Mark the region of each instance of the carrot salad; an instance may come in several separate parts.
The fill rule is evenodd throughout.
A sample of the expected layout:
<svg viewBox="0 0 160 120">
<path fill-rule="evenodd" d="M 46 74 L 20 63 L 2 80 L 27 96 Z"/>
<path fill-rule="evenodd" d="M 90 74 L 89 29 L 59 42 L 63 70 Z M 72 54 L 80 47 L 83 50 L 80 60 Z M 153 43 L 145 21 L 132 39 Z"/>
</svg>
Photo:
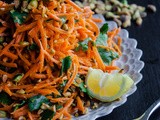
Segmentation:
<svg viewBox="0 0 160 120">
<path fill-rule="evenodd" d="M 100 28 L 95 24 L 102 21 L 93 17 L 94 12 L 91 11 L 89 7 L 80 8 L 80 7 L 70 0 L 28 0 L 24 1 L 19 1 L 19 3 L 7 3 L 0 1 L 0 112 L 10 118 L 16 119 L 25 118 L 31 120 L 35 120 L 40 119 L 45 120 L 50 119 L 54 120 L 59 119 L 69 120 L 73 116 L 77 116 L 87 114 L 87 107 L 94 108 L 99 101 L 92 99 L 87 93 L 87 89 L 85 84 L 85 80 L 88 70 L 90 67 L 103 70 L 105 72 L 111 72 L 120 69 L 116 66 L 113 66 L 113 62 L 122 54 L 120 48 L 122 40 L 118 35 L 120 28 L 116 28 L 109 32 L 107 23 Z"/>
</svg>

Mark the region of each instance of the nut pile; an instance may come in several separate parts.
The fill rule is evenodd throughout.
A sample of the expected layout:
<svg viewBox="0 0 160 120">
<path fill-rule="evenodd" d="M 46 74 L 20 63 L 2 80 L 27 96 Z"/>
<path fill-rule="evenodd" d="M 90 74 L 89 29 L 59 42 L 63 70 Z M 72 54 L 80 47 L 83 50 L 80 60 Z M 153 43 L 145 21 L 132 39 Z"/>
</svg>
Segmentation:
<svg viewBox="0 0 160 120">
<path fill-rule="evenodd" d="M 143 18 L 147 16 L 146 8 L 142 6 L 139 6 L 135 4 L 128 4 L 127 0 L 107 0 L 103 1 L 99 0 L 83 0 L 82 2 L 78 1 L 75 1 L 75 2 L 79 7 L 90 6 L 90 7 L 95 13 L 99 14 L 103 14 L 106 18 L 107 19 L 111 19 L 117 22 L 118 26 L 126 27 L 131 26 L 131 20 L 135 21 L 137 25 L 141 25 L 143 21 L 142 17 Z M 148 5 L 147 8 L 148 9 L 152 12 L 156 12 L 156 7 L 153 5 Z"/>
</svg>

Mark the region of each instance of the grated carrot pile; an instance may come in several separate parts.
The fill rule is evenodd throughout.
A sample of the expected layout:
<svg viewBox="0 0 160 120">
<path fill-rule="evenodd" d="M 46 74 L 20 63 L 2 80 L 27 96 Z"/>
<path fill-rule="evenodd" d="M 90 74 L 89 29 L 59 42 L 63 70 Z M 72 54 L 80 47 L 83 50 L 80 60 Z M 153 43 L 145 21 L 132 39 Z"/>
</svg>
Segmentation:
<svg viewBox="0 0 160 120">
<path fill-rule="evenodd" d="M 14 104 L 20 103 L 20 101 L 28 99 L 39 94 L 45 96 L 51 103 L 56 104 L 61 104 L 63 107 L 60 109 L 55 111 L 54 110 L 55 114 L 52 119 L 55 120 L 59 118 L 67 119 L 71 119 L 73 114 L 78 113 L 85 114 L 86 105 L 85 105 L 86 101 L 84 95 L 81 95 L 79 88 L 75 84 L 78 75 L 86 76 L 89 67 L 100 69 L 106 72 L 119 69 L 117 66 L 110 65 L 106 65 L 103 61 L 98 51 L 98 47 L 90 43 L 95 42 L 97 38 L 100 33 L 99 29 L 95 22 L 101 22 L 101 20 L 93 18 L 93 13 L 88 6 L 83 9 L 78 6 L 70 0 L 66 0 L 62 1 L 56 0 L 45 2 L 42 0 L 38 0 L 38 7 L 33 9 L 29 11 L 29 15 L 26 21 L 22 24 L 14 23 L 11 19 L 8 12 L 14 7 L 14 4 L 8 4 L 0 1 L 0 8 L 5 8 L 5 11 L 0 10 L 0 37 L 2 38 L 10 37 L 10 40 L 5 39 L 0 49 L 0 66 L 4 66 L 4 69 L 0 68 L 0 77 L 3 79 L 0 79 L 0 90 L 5 92 L 14 100 Z M 35 111 L 33 112 L 29 111 L 28 105 L 26 104 L 14 111 L 13 110 L 14 105 L 9 106 L 0 103 L 0 109 L 9 112 L 11 118 L 17 119 L 21 116 L 25 116 L 27 119 L 34 120 L 38 119 L 40 115 L 39 111 Z M 102 46 L 105 48 L 116 52 L 120 55 L 122 54 L 120 48 L 122 39 L 119 36 L 116 43 L 115 38 L 119 32 L 121 28 L 118 28 L 111 31 L 107 32 L 108 38 L 107 42 L 108 46 Z M 62 68 L 62 61 L 66 56 L 70 56 L 72 63 L 67 72 L 60 72 Z M 78 43 L 88 38 L 91 38 L 91 42 L 88 43 L 88 50 L 86 51 L 81 50 L 77 51 L 76 50 Z M 15 82 L 15 77 L 19 74 L 23 74 L 19 80 Z M 65 86 L 61 87 L 63 82 L 66 82 Z M 65 23 L 63 23 L 63 19 L 65 19 Z M 30 47 L 35 47 L 34 50 Z"/>
</svg>

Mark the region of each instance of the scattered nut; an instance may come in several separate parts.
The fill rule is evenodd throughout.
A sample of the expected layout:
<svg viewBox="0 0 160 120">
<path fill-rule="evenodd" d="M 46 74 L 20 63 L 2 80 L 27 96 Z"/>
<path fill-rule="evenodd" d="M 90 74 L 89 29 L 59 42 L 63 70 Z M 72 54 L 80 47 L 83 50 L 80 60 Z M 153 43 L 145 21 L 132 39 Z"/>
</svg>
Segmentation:
<svg viewBox="0 0 160 120">
<path fill-rule="evenodd" d="M 23 116 L 21 116 L 17 119 L 20 120 L 25 120 L 27 119 Z"/>
<path fill-rule="evenodd" d="M 7 113 L 5 111 L 1 111 L 0 109 L 0 118 L 6 118 L 7 117 Z"/>
<path fill-rule="evenodd" d="M 7 82 L 8 76 L 4 74 L 3 76 L 2 74 L 2 79 L 5 84 L 6 80 Z"/>
<path fill-rule="evenodd" d="M 76 4 L 81 7 L 88 6 L 90 6 L 91 10 L 98 14 L 103 14 L 106 18 L 107 19 L 113 19 L 118 25 L 119 26 L 126 27 L 131 26 L 131 20 L 137 21 L 136 22 L 137 25 L 141 25 L 143 21 L 142 18 L 146 17 L 147 16 L 146 9 L 145 7 L 134 4 L 123 3 L 118 0 L 97 0 L 99 1 L 93 0 L 83 0 L 83 2 L 77 1 L 75 1 Z M 156 7 L 153 5 L 149 5 L 147 7 L 149 11 L 156 12 Z M 127 16 L 129 16 L 128 18 L 124 18 Z"/>
<path fill-rule="evenodd" d="M 149 4 L 147 7 L 148 10 L 152 12 L 156 12 L 157 11 L 156 6 Z"/>
<path fill-rule="evenodd" d="M 138 17 L 136 21 L 137 25 L 141 26 L 139 25 L 141 25 L 143 21 L 141 17 L 139 17 L 139 19 Z"/>
</svg>

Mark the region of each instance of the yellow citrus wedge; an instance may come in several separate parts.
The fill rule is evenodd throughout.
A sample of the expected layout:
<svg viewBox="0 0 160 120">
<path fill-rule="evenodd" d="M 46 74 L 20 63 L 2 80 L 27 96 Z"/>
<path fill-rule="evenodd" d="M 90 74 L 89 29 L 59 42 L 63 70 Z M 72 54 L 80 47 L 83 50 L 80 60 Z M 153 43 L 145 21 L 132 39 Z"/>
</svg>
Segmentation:
<svg viewBox="0 0 160 120">
<path fill-rule="evenodd" d="M 87 90 L 89 95 L 92 96 L 92 97 L 104 102 L 110 102 L 115 100 L 119 98 L 128 91 L 133 84 L 134 83 L 132 79 L 127 75 L 126 74 L 118 73 L 111 74 L 105 73 L 101 70 L 99 69 L 95 69 L 89 68 L 89 70 L 86 79 Z"/>
</svg>

